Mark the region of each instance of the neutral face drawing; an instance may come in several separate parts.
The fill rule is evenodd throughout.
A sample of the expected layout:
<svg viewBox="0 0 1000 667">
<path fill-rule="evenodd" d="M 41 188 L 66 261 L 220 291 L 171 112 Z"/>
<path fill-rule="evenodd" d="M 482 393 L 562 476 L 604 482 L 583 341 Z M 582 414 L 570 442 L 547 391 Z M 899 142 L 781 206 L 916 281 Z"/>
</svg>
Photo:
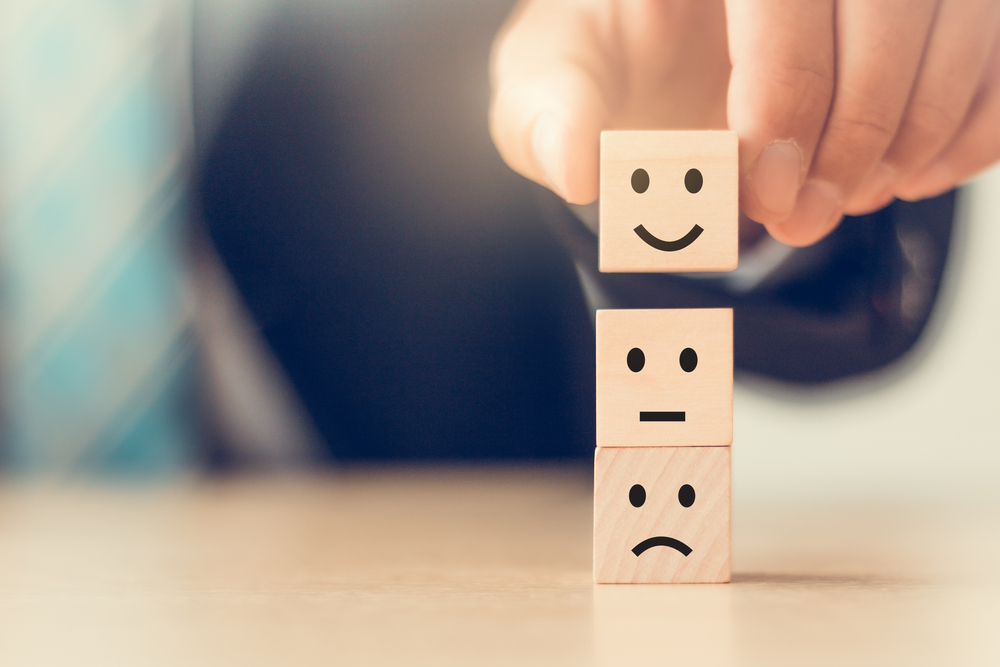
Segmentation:
<svg viewBox="0 0 1000 667">
<path fill-rule="evenodd" d="M 727 309 L 654 309 L 650 310 L 602 310 L 597 312 L 597 446 L 604 447 L 719 446 L 732 442 L 732 311 Z"/>
<path fill-rule="evenodd" d="M 737 138 L 732 132 L 691 131 L 677 132 L 657 131 L 603 132 L 601 141 L 600 246 L 600 271 L 615 272 L 728 271 L 735 269 L 737 261 L 738 179 Z"/>
<path fill-rule="evenodd" d="M 659 448 L 622 448 L 598 449 L 595 459 L 595 580 L 599 583 L 709 581 L 729 580 L 730 451 L 728 447 Z"/>
</svg>

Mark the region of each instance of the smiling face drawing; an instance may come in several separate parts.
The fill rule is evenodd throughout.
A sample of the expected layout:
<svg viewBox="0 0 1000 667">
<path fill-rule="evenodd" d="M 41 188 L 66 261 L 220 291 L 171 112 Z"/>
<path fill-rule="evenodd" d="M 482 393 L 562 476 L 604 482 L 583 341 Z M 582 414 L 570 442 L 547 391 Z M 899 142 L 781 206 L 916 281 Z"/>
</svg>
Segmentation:
<svg viewBox="0 0 1000 667">
<path fill-rule="evenodd" d="M 684 236 L 674 241 L 665 241 L 650 233 L 641 223 L 633 230 L 643 242 L 656 249 L 666 252 L 675 252 L 688 247 L 699 238 L 704 229 L 695 223 Z M 692 194 L 698 194 L 702 189 L 704 180 L 701 171 L 693 167 L 687 171 L 684 178 L 685 189 Z M 640 168 L 634 171 L 631 178 L 631 184 L 634 191 L 638 194 L 644 194 L 649 188 L 649 175 L 644 169 Z"/>
<path fill-rule="evenodd" d="M 732 311 L 728 309 L 652 309 L 648 310 L 601 310 L 597 312 L 597 446 L 602 447 L 664 447 L 729 445 L 732 439 Z"/>
<path fill-rule="evenodd" d="M 730 580 L 730 449 L 726 447 L 663 448 L 598 448 L 595 459 L 595 545 L 594 576 L 598 583 L 721 582 Z"/>
<path fill-rule="evenodd" d="M 600 248 L 600 271 L 611 272 L 726 271 L 735 269 L 737 261 L 738 179 L 737 142 L 735 133 L 712 131 L 642 131 L 638 132 L 603 132 L 601 141 Z"/>
</svg>

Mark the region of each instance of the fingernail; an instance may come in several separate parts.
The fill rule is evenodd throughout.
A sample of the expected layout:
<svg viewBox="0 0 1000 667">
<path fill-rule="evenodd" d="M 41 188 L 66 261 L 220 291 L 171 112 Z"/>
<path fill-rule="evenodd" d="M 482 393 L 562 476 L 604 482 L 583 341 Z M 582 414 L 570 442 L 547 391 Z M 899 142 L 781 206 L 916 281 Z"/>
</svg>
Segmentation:
<svg viewBox="0 0 1000 667">
<path fill-rule="evenodd" d="M 801 152 L 793 142 L 788 140 L 773 141 L 760 155 L 750 173 L 750 183 L 761 206 L 777 216 L 786 216 L 793 210 L 799 188 L 802 166 Z"/>
<path fill-rule="evenodd" d="M 847 208 L 865 208 L 885 200 L 889 197 L 898 174 L 893 168 L 884 163 L 880 163 L 856 192 L 852 196 Z"/>
<path fill-rule="evenodd" d="M 550 187 L 557 194 L 565 198 L 565 175 L 559 157 L 559 135 L 557 121 L 549 114 L 541 115 L 536 121 L 532 133 L 532 148 L 534 152 L 535 159 Z"/>
<path fill-rule="evenodd" d="M 830 183 L 814 180 L 805 182 L 799 193 L 792 215 L 782 225 L 796 240 L 798 244 L 810 244 L 819 240 L 832 230 L 842 215 L 842 201 L 838 189 Z"/>
<path fill-rule="evenodd" d="M 939 160 L 930 165 L 897 188 L 897 195 L 904 199 L 913 201 L 938 195 L 958 185 L 955 169 L 949 160 Z"/>
</svg>

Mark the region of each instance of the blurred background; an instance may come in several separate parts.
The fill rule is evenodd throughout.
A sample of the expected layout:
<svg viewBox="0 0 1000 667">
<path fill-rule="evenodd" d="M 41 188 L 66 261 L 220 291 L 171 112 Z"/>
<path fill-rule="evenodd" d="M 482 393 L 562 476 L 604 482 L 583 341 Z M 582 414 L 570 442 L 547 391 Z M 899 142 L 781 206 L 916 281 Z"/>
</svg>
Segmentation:
<svg viewBox="0 0 1000 667">
<path fill-rule="evenodd" d="M 171 3 L 95 0 L 91 2 L 7 2 L 0 31 L 0 212 L 2 216 L 4 460 L 9 470 L 62 474 L 120 471 L 168 476 L 182 471 L 301 467 L 363 460 L 586 460 L 593 455 L 593 339 L 589 308 L 597 299 L 578 246 L 543 193 L 505 168 L 491 145 L 486 127 L 488 49 L 512 2 L 467 3 L 456 0 L 205 0 Z M 833 247 L 879 249 L 876 231 L 899 218 L 930 210 L 943 237 L 908 254 L 891 238 L 892 262 L 876 254 L 870 266 L 924 267 L 926 313 L 907 336 L 881 350 L 868 330 L 838 358 L 874 359 L 808 378 L 789 376 L 798 355 L 824 356 L 813 340 L 749 325 L 738 334 L 733 498 L 768 499 L 958 494 L 993 485 L 1000 461 L 993 423 L 1000 363 L 1000 270 L 990 254 L 999 245 L 1000 173 L 994 169 L 952 200 L 847 224 Z M 846 309 L 864 289 L 860 268 L 829 262 L 826 281 L 850 283 L 851 299 L 830 298 L 823 307 Z M 685 303 L 770 303 L 786 292 L 702 295 L 700 284 Z M 781 312 L 815 313 L 821 297 L 800 286 Z"/>
</svg>

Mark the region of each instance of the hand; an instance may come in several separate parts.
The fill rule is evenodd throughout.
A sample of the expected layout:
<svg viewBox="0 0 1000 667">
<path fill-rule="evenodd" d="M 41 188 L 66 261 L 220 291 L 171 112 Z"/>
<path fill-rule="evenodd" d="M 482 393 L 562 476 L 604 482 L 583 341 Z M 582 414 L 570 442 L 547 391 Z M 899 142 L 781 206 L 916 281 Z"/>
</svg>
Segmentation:
<svg viewBox="0 0 1000 667">
<path fill-rule="evenodd" d="M 894 198 L 919 199 L 948 190 L 1000 159 L 1000 0 L 674 0 L 524 0 L 497 37 L 491 62 L 493 93 L 490 114 L 491 136 L 510 167 L 577 204 L 597 198 L 599 181 L 599 132 L 605 129 L 733 129 L 740 137 L 740 200 L 743 211 L 781 241 L 794 245 L 814 244 L 835 228 L 844 213 L 863 213 L 882 207 Z"/>
</svg>

